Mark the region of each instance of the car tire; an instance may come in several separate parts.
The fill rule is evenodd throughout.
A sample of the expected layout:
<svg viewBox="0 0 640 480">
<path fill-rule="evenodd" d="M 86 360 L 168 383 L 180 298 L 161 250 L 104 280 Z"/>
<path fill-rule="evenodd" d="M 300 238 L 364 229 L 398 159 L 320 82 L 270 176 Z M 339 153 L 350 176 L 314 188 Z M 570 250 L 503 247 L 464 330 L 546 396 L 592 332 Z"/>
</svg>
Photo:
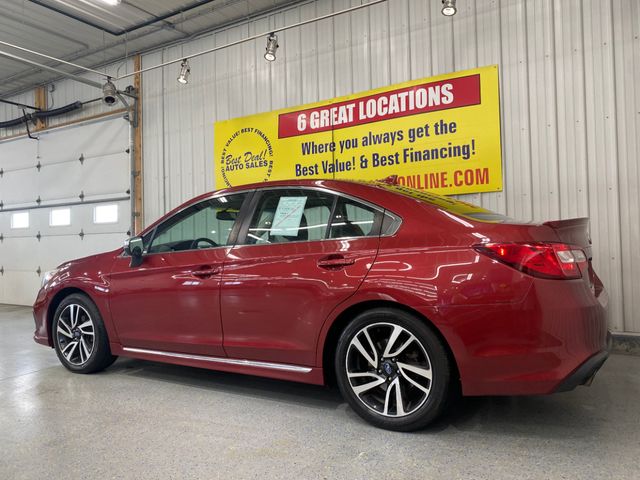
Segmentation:
<svg viewBox="0 0 640 480">
<path fill-rule="evenodd" d="M 86 374 L 100 371 L 111 365 L 118 358 L 111 354 L 108 337 L 100 312 L 94 303 L 86 296 L 82 294 L 72 294 L 63 299 L 56 310 L 52 325 L 52 335 L 55 350 L 60 361 L 67 369 L 73 372 Z"/>
<path fill-rule="evenodd" d="M 355 412 L 371 424 L 384 429 L 399 431 L 412 431 L 424 428 L 443 412 L 451 394 L 451 366 L 447 352 L 442 342 L 425 321 L 407 312 L 391 308 L 377 308 L 360 313 L 342 332 L 337 345 L 335 362 L 337 383 L 343 396 Z"/>
</svg>

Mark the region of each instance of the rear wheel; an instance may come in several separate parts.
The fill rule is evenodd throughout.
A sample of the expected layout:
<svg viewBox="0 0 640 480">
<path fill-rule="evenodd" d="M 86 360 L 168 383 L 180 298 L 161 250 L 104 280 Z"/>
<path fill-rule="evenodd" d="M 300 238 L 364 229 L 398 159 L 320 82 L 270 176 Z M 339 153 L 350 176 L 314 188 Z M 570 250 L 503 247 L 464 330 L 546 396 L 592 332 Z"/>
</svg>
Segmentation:
<svg viewBox="0 0 640 480">
<path fill-rule="evenodd" d="M 72 294 L 64 299 L 57 308 L 54 317 L 52 330 L 54 341 L 54 346 L 59 359 L 66 368 L 75 373 L 92 373 L 102 370 L 112 364 L 117 357 L 111 355 L 108 338 L 100 313 L 94 303 L 87 296 L 80 294 Z"/>
<path fill-rule="evenodd" d="M 339 339 L 336 355 L 336 371 L 338 384 L 343 395 L 355 412 L 373 425 L 390 430 L 409 431 L 420 429 L 432 422 L 443 410 L 449 395 L 450 385 L 450 366 L 448 356 L 440 340 L 422 320 L 406 312 L 389 308 L 379 308 L 362 313 L 349 324 Z"/>
</svg>

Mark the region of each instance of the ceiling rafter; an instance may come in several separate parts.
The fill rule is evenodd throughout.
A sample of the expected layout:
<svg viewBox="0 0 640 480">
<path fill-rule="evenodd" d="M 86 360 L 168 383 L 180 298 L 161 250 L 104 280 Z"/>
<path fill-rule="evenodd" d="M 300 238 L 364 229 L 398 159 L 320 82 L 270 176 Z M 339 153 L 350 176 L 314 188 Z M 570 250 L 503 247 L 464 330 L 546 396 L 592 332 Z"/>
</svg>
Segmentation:
<svg viewBox="0 0 640 480">
<path fill-rule="evenodd" d="M 150 18 L 144 21 L 135 24 L 131 26 L 118 29 L 111 29 L 82 17 L 84 15 L 93 17 L 100 21 L 107 22 L 105 19 L 86 10 L 81 9 L 72 3 L 61 0 L 55 2 L 39 0 L 27 0 L 30 2 L 70 18 L 77 21 L 115 36 L 120 36 L 166 20 L 172 17 L 180 15 L 194 9 L 213 3 L 216 0 L 202 0 L 194 1 L 180 8 L 159 14 L 155 14 L 141 8 L 133 3 L 123 2 L 124 4 L 146 13 Z M 104 12 L 109 13 L 111 11 L 95 6 Z M 57 7 L 55 3 L 59 3 L 68 8 Z M 74 9 L 83 13 L 77 14 L 71 13 Z"/>
<path fill-rule="evenodd" d="M 98 38 L 94 28 L 77 22 L 64 15 L 53 14 L 29 0 L 24 0 L 22 10 L 16 10 L 13 0 L 0 0 L 0 8 L 19 16 L 24 15 L 28 22 L 0 19 L 8 28 L 0 29 L 0 39 L 31 50 L 45 53 L 56 52 L 52 57 L 98 70 L 131 57 L 138 53 L 145 53 L 169 46 L 174 46 L 208 34 L 213 31 L 270 13 L 301 1 L 285 0 L 213 0 L 185 13 L 175 13 L 169 22 L 176 27 L 172 29 L 163 21 L 124 35 L 116 36 L 104 33 Z M 0 96 L 10 96 L 58 80 L 60 76 L 33 66 L 19 65 L 13 59 L 0 58 Z M 140 0 L 140 7 L 159 17 L 160 8 L 166 11 L 168 0 Z M 46 67 L 59 68 L 70 74 L 79 73 L 78 69 L 50 60 L 42 62 Z M 52 35 L 50 30 L 63 32 L 66 37 L 77 38 L 76 44 Z M 8 33 L 12 22 L 21 34 L 19 42 Z M 35 29 L 33 24 L 42 23 L 47 24 L 47 31 Z M 21 52 L 8 48 L 8 52 L 16 55 Z M 42 45 L 47 45 L 51 47 L 43 49 Z M 74 22 L 78 28 L 72 29 Z M 29 56 L 33 60 L 39 57 Z M 63 0 L 69 2 L 79 0 Z M 123 4 L 131 3 L 123 0 Z"/>
</svg>

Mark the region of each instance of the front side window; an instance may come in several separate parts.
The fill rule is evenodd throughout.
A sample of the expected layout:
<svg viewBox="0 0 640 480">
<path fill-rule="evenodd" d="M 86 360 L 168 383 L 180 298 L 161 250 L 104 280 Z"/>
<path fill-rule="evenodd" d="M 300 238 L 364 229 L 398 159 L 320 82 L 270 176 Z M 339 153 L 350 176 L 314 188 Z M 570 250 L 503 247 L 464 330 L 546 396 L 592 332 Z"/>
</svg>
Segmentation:
<svg viewBox="0 0 640 480">
<path fill-rule="evenodd" d="M 159 226 L 154 234 L 150 245 L 147 249 L 148 253 L 172 252 L 225 246 L 229 244 L 230 235 L 239 213 L 241 207 L 248 193 L 242 193 L 206 200 L 191 206 L 175 215 Z"/>
</svg>

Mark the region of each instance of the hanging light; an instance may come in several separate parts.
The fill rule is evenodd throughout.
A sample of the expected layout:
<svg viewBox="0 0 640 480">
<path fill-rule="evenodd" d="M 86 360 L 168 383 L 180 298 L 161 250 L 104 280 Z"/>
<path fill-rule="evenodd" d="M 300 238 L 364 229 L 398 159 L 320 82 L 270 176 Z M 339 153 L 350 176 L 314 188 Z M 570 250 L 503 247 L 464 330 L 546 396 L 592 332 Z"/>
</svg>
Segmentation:
<svg viewBox="0 0 640 480">
<path fill-rule="evenodd" d="M 456 14 L 457 12 L 456 4 L 456 0 L 442 0 L 442 6 L 441 13 L 445 16 L 452 16 Z"/>
<path fill-rule="evenodd" d="M 102 86 L 103 95 L 102 99 L 104 104 L 108 106 L 113 106 L 118 102 L 118 98 L 117 94 L 118 94 L 116 86 L 113 84 L 110 78 L 108 78 L 106 83 Z"/>
<path fill-rule="evenodd" d="M 277 35 L 275 33 L 271 33 L 267 39 L 266 51 L 264 57 L 267 61 L 272 62 L 276 60 L 276 50 L 279 48 Z"/>
<path fill-rule="evenodd" d="M 177 76 L 177 81 L 182 84 L 187 84 L 190 73 L 190 67 L 188 61 L 189 60 L 185 58 L 182 62 L 180 72 L 178 78 Z"/>
</svg>

